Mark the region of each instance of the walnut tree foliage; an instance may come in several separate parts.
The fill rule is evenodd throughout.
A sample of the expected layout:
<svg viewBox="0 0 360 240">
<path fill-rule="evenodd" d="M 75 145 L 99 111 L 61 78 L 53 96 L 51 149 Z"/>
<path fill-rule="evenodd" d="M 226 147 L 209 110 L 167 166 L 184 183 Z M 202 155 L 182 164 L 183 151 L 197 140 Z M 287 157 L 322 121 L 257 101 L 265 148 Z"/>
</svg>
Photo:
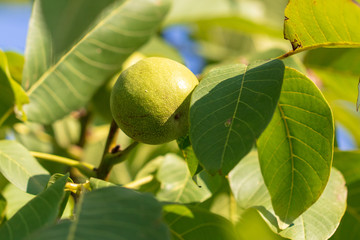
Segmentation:
<svg viewBox="0 0 360 240">
<path fill-rule="evenodd" d="M 338 148 L 338 126 L 349 130 L 356 146 L 360 146 L 359 84 L 360 66 L 360 2 L 356 0 L 278 0 L 274 1 L 214 0 L 87 0 L 34 0 L 24 55 L 13 52 L 0 51 L 0 239 L 13 240 L 53 239 L 58 240 L 124 239 L 129 240 L 175 239 L 179 240 L 304 239 L 360 239 L 359 202 L 360 150 L 343 151 Z M 121 72 L 138 59 L 155 56 L 168 58 L 190 66 L 189 55 L 200 57 L 206 64 L 198 76 L 199 83 L 191 94 L 188 113 L 189 129 L 187 135 L 168 143 L 157 145 L 138 143 L 124 134 L 112 120 L 109 104 L 111 88 Z M 186 29 L 185 38 L 175 43 L 169 40 L 166 30 L 180 26 Z"/>
</svg>

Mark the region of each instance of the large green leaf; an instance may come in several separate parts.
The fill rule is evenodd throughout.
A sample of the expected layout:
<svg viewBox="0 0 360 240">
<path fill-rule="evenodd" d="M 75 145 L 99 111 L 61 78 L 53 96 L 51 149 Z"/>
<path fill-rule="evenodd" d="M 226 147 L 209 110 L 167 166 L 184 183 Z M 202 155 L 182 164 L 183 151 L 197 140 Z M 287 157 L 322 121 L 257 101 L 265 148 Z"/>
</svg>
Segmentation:
<svg viewBox="0 0 360 240">
<path fill-rule="evenodd" d="M 168 225 L 169 225 L 173 240 L 205 240 L 209 239 L 234 240 L 238 239 L 235 233 L 233 226 L 229 221 L 222 217 L 202 209 L 191 207 L 187 207 L 183 205 L 164 205 L 164 218 Z"/>
<path fill-rule="evenodd" d="M 64 195 L 64 188 L 67 181 L 68 176 L 64 176 L 57 181 L 51 186 L 37 196 L 28 203 L 22 208 L 9 220 L 0 228 L 0 235 L 3 239 L 14 240 L 18 240 L 23 239 L 42 227 L 51 223 L 54 223 L 58 215 L 59 207 Z"/>
<path fill-rule="evenodd" d="M 45 187 L 49 178 L 49 173 L 37 162 L 35 158 L 31 156 L 27 149 L 20 144 L 14 141 L 6 140 L 0 140 L 0 172 L 12 183 L 22 190 L 32 194 L 36 194 L 42 191 Z"/>
<path fill-rule="evenodd" d="M 30 98 L 30 104 L 25 108 L 30 120 L 45 123 L 50 123 L 83 106 L 103 83 L 121 69 L 122 62 L 133 52 L 144 44 L 154 32 L 164 17 L 170 5 L 168 0 L 155 1 L 147 0 L 135 0 L 77 1 L 38 0 L 34 2 L 33 12 L 30 22 L 26 53 L 23 84 Z"/>
<path fill-rule="evenodd" d="M 193 93 L 190 108 L 190 138 L 195 154 L 206 170 L 213 174 L 217 172 L 227 174 L 251 149 L 255 141 L 266 127 L 271 119 L 279 97 L 284 73 L 284 66 L 282 62 L 278 60 L 274 60 L 264 63 L 247 66 L 243 65 L 231 65 L 217 68 L 209 72 L 202 80 Z"/>
<path fill-rule="evenodd" d="M 160 204 L 150 194 L 142 194 L 129 189 L 118 187 L 109 187 L 105 188 L 101 188 L 85 194 L 82 199 L 78 202 L 76 214 L 76 220 L 61 222 L 54 226 L 44 229 L 33 235 L 31 239 L 44 240 L 49 238 L 55 240 L 65 240 L 73 239 L 79 240 L 83 239 L 90 240 L 115 240 L 119 239 L 130 240 L 165 240 L 170 239 L 169 232 L 166 226 L 162 221 L 162 209 Z"/>
<path fill-rule="evenodd" d="M 274 232 L 279 234 L 283 237 L 296 240 L 314 239 L 321 240 L 328 239 L 335 231 L 346 209 L 346 200 L 347 192 L 344 179 L 338 170 L 332 168 L 331 175 L 329 181 L 321 197 L 308 209 L 293 221 L 291 225 L 284 229 L 279 229 L 281 222 L 274 212 L 271 202 L 270 195 L 264 183 L 256 153 L 251 153 L 230 172 L 229 177 L 231 188 L 240 207 L 247 208 L 253 207 L 258 210 Z"/>
<path fill-rule="evenodd" d="M 301 50 L 327 46 L 344 47 L 360 47 L 360 32 L 358 29 L 358 24 L 360 21 L 360 7 L 358 2 L 349 0 L 334 0 L 330 1 L 324 0 L 319 0 L 315 1 L 311 0 L 290 0 L 285 12 L 285 17 L 284 34 L 286 39 L 290 40 L 294 50 L 298 49 Z"/>
<path fill-rule="evenodd" d="M 325 187 L 329 178 L 332 161 L 334 137 L 334 125 L 331 110 L 320 91 L 311 80 L 297 71 L 289 68 L 287 68 L 285 72 L 284 82 L 279 102 L 273 118 L 271 122 L 258 141 L 259 157 L 262 173 L 264 177 L 265 183 L 270 193 L 275 212 L 285 223 L 290 223 L 308 208 L 319 198 Z"/>
</svg>

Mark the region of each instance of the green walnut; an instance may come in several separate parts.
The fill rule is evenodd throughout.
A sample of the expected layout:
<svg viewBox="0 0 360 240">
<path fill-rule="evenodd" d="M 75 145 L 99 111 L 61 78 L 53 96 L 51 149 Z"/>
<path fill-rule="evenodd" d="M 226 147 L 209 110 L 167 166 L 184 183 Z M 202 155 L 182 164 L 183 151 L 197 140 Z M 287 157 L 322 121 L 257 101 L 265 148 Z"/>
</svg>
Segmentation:
<svg viewBox="0 0 360 240">
<path fill-rule="evenodd" d="M 149 144 L 159 144 L 171 141 L 187 134 L 189 126 L 188 116 L 189 112 L 190 97 L 193 90 L 198 83 L 196 76 L 187 68 L 183 65 L 179 63 L 169 59 L 157 57 L 150 57 L 139 61 L 121 73 L 112 90 L 110 102 L 111 111 L 114 119 L 118 126 L 130 137 L 137 141 Z"/>
</svg>

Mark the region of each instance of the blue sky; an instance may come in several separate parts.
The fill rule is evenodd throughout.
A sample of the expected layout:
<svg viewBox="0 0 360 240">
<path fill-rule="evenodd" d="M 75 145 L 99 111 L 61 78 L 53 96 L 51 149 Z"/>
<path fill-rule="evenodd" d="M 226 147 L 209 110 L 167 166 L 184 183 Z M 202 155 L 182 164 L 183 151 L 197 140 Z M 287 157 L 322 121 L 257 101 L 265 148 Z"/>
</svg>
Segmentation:
<svg viewBox="0 0 360 240">
<path fill-rule="evenodd" d="M 31 4 L 0 4 L 0 49 L 7 51 L 14 51 L 24 53 L 28 24 L 31 12 Z"/>
</svg>

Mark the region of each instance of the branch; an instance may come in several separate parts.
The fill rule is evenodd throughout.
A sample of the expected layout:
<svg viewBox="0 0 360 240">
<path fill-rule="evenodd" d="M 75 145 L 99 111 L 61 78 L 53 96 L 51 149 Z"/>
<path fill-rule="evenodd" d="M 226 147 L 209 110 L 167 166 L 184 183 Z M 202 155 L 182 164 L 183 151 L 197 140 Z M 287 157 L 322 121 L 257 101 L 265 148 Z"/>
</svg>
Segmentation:
<svg viewBox="0 0 360 240">
<path fill-rule="evenodd" d="M 119 128 L 114 120 L 112 120 L 109 131 L 108 135 L 104 149 L 103 155 L 103 159 L 109 153 L 112 143 L 114 139 L 117 134 Z"/>
<path fill-rule="evenodd" d="M 136 141 L 131 144 L 125 149 L 123 150 L 119 150 L 118 152 L 114 153 L 107 153 L 103 158 L 97 171 L 97 177 L 100 179 L 106 179 L 111 170 L 113 166 L 126 160 L 126 158 L 131 151 L 132 150 L 139 144 Z"/>
</svg>

